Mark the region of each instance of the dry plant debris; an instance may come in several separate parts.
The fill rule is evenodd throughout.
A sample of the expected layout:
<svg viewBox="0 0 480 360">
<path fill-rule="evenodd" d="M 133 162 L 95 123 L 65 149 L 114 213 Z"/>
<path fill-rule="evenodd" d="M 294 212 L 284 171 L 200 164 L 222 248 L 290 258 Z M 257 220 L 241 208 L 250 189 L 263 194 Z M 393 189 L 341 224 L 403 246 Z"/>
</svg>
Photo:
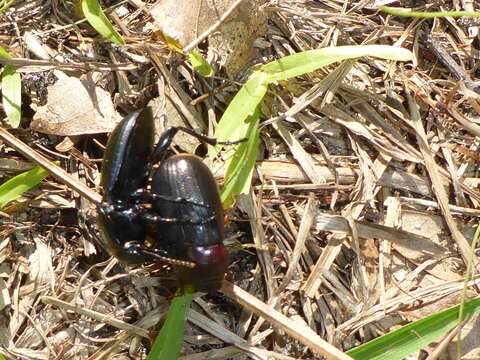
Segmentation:
<svg viewBox="0 0 480 360">
<path fill-rule="evenodd" d="M 263 105 L 262 156 L 258 161 L 251 195 L 241 197 L 232 213 L 228 242 L 233 243 L 229 280 L 263 302 L 256 309 L 240 307 L 248 296 L 224 286 L 224 293 L 237 299 L 236 303 L 220 293 L 195 299 L 184 344 L 184 359 L 315 359 L 316 338 L 300 339 L 313 332 L 341 350 L 349 349 L 406 323 L 459 303 L 471 239 L 480 214 L 479 138 L 480 127 L 478 23 L 461 19 L 423 20 L 393 17 L 377 11 L 373 1 L 273 0 L 260 4 L 268 19 L 267 31 L 252 43 L 253 59 L 243 55 L 234 68 L 265 62 L 296 52 L 328 46 L 364 44 L 386 44 L 407 47 L 416 53 L 415 62 L 404 64 L 368 59 L 338 64 L 296 80 L 278 84 Z M 14 57 L 10 62 L 20 67 L 25 100 L 23 128 L 11 132 L 37 152 L 61 163 L 79 185 L 70 189 L 52 178 L 0 213 L 0 349 L 9 359 L 99 358 L 141 358 L 158 331 L 176 285 L 167 268 L 155 265 L 127 269 L 100 249 L 91 205 L 75 193 L 97 189 L 105 134 L 120 116 L 153 100 L 158 113 L 209 133 L 238 87 L 222 66 L 228 63 L 222 53 L 209 57 L 219 73 L 210 80 L 199 78 L 187 63 L 157 38 L 158 5 L 151 1 L 103 2 L 127 44 L 121 47 L 103 42 L 87 24 L 79 20 L 73 1 L 18 0 L 1 16 L 0 41 Z M 33 165 L 5 143 L 0 143 L 0 177 L 2 182 Z M 477 358 L 480 351 L 479 320 L 464 325 L 464 358 Z M 436 1 L 429 10 L 457 9 L 458 1 Z M 445 358 L 454 357 L 454 339 L 443 345 Z M 195 148 L 181 139 L 176 145 L 181 151 Z M 477 294 L 478 276 L 471 281 L 470 295 Z M 70 90 L 88 81 L 87 92 Z M 52 118 L 52 105 L 65 109 Z M 194 40 L 205 28 L 192 30 Z M 435 344 L 425 352 L 435 353 Z M 411 1 L 413 7 L 426 2 Z"/>
</svg>

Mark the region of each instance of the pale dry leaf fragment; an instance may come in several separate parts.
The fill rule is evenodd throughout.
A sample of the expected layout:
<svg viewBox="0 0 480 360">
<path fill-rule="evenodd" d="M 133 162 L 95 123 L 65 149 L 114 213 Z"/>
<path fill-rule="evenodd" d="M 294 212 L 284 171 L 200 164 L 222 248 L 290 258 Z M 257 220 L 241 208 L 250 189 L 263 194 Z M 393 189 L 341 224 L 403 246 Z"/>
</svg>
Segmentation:
<svg viewBox="0 0 480 360">
<path fill-rule="evenodd" d="M 375 238 L 388 240 L 396 244 L 396 246 L 401 247 L 403 252 L 409 249 L 418 253 L 417 257 L 420 262 L 442 254 L 447 254 L 447 249 L 439 244 L 432 242 L 430 238 L 415 234 L 404 230 L 396 229 L 386 226 L 364 221 L 355 221 L 355 225 L 359 236 L 365 238 Z M 345 217 L 318 212 L 315 224 L 316 231 L 327 231 L 345 233 L 351 236 L 351 227 Z"/>
<path fill-rule="evenodd" d="M 425 212 L 410 211 L 403 209 L 401 215 L 402 229 L 411 233 L 427 237 L 434 243 L 441 245 L 449 242 L 448 230 L 441 216 L 436 215 Z M 439 261 L 428 268 L 428 272 L 445 281 L 458 280 L 462 277 L 454 270 L 455 266 L 453 259 L 450 261 L 446 258 L 450 255 L 446 249 L 433 255 L 432 259 L 436 259 Z M 419 264 L 423 261 L 420 256 L 422 252 L 418 242 L 410 241 L 408 247 L 398 247 L 399 245 L 394 243 L 393 247 L 406 258 L 414 263 Z M 465 238 L 473 238 L 474 229 L 465 224 L 460 221 L 456 221 L 456 225 Z"/>
<path fill-rule="evenodd" d="M 432 183 L 432 189 L 437 199 L 439 206 L 452 237 L 458 246 L 466 264 L 469 262 L 470 254 L 470 247 L 467 241 L 463 235 L 458 229 L 454 221 L 449 207 L 448 206 L 448 195 L 442 183 L 442 179 L 439 167 L 434 159 L 426 133 L 422 123 L 422 120 L 418 106 L 406 87 L 406 92 L 411 118 L 411 122 L 415 130 L 418 144 L 424 158 L 424 164 Z M 476 266 L 478 263 L 477 259 L 471 258 Z"/>
<path fill-rule="evenodd" d="M 121 116 L 115 111 L 111 97 L 109 93 L 96 85 L 94 81 L 88 79 L 84 80 L 74 77 L 69 76 L 59 71 L 55 71 L 55 75 L 59 80 L 55 83 L 47 88 L 48 92 L 47 104 L 38 108 L 34 116 L 31 124 L 31 128 L 36 131 L 54 135 L 67 136 L 110 132 L 121 119 Z"/>
<path fill-rule="evenodd" d="M 260 7 L 264 1 L 250 0 L 244 0 L 209 36 L 209 58 L 214 54 L 218 56 L 228 72 L 233 75 L 249 62 L 254 49 L 253 45 L 256 39 L 266 32 L 266 17 Z M 222 15 L 234 4 L 236 0 L 164 0 L 159 2 L 150 9 L 150 13 L 154 20 L 156 25 L 164 34 L 178 42 L 182 47 L 186 47 L 221 19 Z"/>
<path fill-rule="evenodd" d="M 14 349 L 9 349 L 9 352 L 15 356 L 15 358 L 22 359 L 31 359 L 44 360 L 48 360 L 49 358 L 49 353 L 47 347 L 46 349 L 37 351 L 38 350 L 33 350 L 26 348 L 12 348 Z"/>
<path fill-rule="evenodd" d="M 36 241 L 36 248 L 34 252 L 30 255 L 29 260 L 29 265 L 30 269 L 29 276 L 29 280 L 35 283 L 35 287 L 39 287 L 50 283 L 50 287 L 54 289 L 55 274 L 54 274 L 52 261 L 53 255 L 51 249 L 45 244 L 40 241 Z"/>
<path fill-rule="evenodd" d="M 1 278 L 0 279 L 0 311 L 4 310 L 3 309 L 11 304 L 11 300 L 6 282 Z"/>
<path fill-rule="evenodd" d="M 305 206 L 305 210 L 303 214 L 302 219 L 298 233 L 295 243 L 295 247 L 290 261 L 289 267 L 280 284 L 277 289 L 277 294 L 280 294 L 287 286 L 292 279 L 296 270 L 303 252 L 305 251 L 305 243 L 312 227 L 314 219 L 314 214 L 319 204 L 315 201 L 314 193 L 310 193 L 308 199 L 307 205 Z"/>
</svg>

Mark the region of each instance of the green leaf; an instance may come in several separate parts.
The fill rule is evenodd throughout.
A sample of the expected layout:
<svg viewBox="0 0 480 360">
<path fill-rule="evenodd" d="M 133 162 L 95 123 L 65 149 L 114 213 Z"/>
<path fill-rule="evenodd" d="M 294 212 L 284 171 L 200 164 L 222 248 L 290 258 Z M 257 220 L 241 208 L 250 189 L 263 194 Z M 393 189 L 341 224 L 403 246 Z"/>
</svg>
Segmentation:
<svg viewBox="0 0 480 360">
<path fill-rule="evenodd" d="M 16 128 L 19 126 L 21 119 L 21 75 L 17 72 L 15 67 L 9 65 L 5 65 L 2 74 L 1 78 L 2 90 L 2 101 L 4 109 L 8 119 L 8 122 L 12 128 Z"/>
<path fill-rule="evenodd" d="M 121 45 L 125 43 L 123 39 L 119 33 L 115 30 L 113 26 L 105 15 L 100 5 L 97 0 L 81 0 L 81 8 L 87 20 L 90 24 L 101 36 L 110 41 L 119 45 Z"/>
<path fill-rule="evenodd" d="M 48 172 L 44 169 L 40 167 L 36 167 L 28 171 L 18 175 L 12 178 L 1 185 L 0 186 L 0 208 L 2 208 L 8 203 L 18 198 L 25 192 L 37 185 L 44 179 L 48 176 Z"/>
<path fill-rule="evenodd" d="M 251 181 L 256 162 L 258 148 L 260 139 L 258 126 L 260 114 L 258 106 L 257 109 L 252 116 L 249 116 L 246 122 L 249 125 L 246 133 L 247 141 L 239 144 L 236 149 L 234 154 L 227 160 L 226 167 L 225 180 L 221 195 L 224 208 L 230 208 L 235 201 L 235 197 L 240 194 L 249 194 Z"/>
<path fill-rule="evenodd" d="M 386 59 L 407 61 L 413 58 L 413 54 L 409 50 L 397 47 L 378 45 L 368 45 L 366 46 L 348 46 L 327 48 L 294 54 L 261 66 L 259 71 L 254 72 L 232 100 L 221 118 L 214 135 L 219 142 L 230 141 L 237 141 L 244 138 L 248 138 L 247 142 L 237 146 L 237 153 L 231 158 L 226 167 L 225 183 L 222 195 L 224 207 L 228 208 L 234 200 L 235 196 L 241 193 L 248 193 L 251 179 L 253 174 L 259 140 L 258 121 L 260 104 L 264 97 L 270 84 L 279 81 L 302 75 L 338 61 L 365 56 L 373 56 Z M 210 150 L 209 155 L 214 158 L 224 146 L 219 145 Z"/>
<path fill-rule="evenodd" d="M 6 59 L 10 59 L 11 57 L 9 53 L 2 47 L 0 45 L 0 57 Z"/>
<path fill-rule="evenodd" d="M 21 75 L 16 71 L 16 67 L 8 64 L 4 66 L 1 76 L 2 96 L 2 103 L 10 125 L 13 129 L 19 126 L 21 119 Z M 0 46 L 0 57 L 6 59 L 11 58 L 10 54 Z"/>
<path fill-rule="evenodd" d="M 290 78 L 303 75 L 339 61 L 366 56 L 371 56 L 388 60 L 407 61 L 413 59 L 413 53 L 407 49 L 397 47 L 381 45 L 365 45 L 363 46 L 351 46 L 329 47 L 316 50 L 312 50 L 294 54 L 269 63 L 260 67 L 260 70 L 268 74 L 267 82 L 272 82 L 286 80 Z"/>
<path fill-rule="evenodd" d="M 1 0 L 0 3 L 0 13 L 4 12 L 6 10 L 13 4 L 15 0 Z"/>
<path fill-rule="evenodd" d="M 480 17 L 480 12 L 456 11 L 447 11 L 429 12 L 413 11 L 412 9 L 395 7 L 379 6 L 379 9 L 384 12 L 392 15 L 406 17 L 429 18 L 440 18 L 451 17 L 455 18 L 460 17 Z"/>
<path fill-rule="evenodd" d="M 268 85 L 266 81 L 266 74 L 259 72 L 254 72 L 249 78 L 232 100 L 220 120 L 215 132 L 214 137 L 219 141 L 236 141 L 247 137 L 251 123 L 248 118 L 254 114 L 258 106 L 266 93 Z M 221 149 L 222 145 L 218 145 L 210 150 L 209 156 L 215 157 Z"/>
<path fill-rule="evenodd" d="M 151 350 L 147 357 L 147 360 L 168 360 L 177 359 L 180 352 L 183 341 L 185 325 L 193 295 L 193 289 L 186 288 L 183 295 L 175 297 L 171 303 L 167 317 L 163 326 L 153 345 Z"/>
<path fill-rule="evenodd" d="M 189 53 L 189 60 L 193 67 L 195 71 L 199 74 L 204 77 L 210 77 L 214 75 L 214 70 L 210 64 L 206 61 L 200 53 L 194 50 Z"/>
<path fill-rule="evenodd" d="M 348 351 L 347 354 L 356 359 L 381 360 L 399 360 L 403 359 L 412 353 L 421 349 L 445 335 L 459 323 L 459 305 L 453 307 L 414 322 L 371 341 Z M 480 298 L 477 298 L 464 304 L 464 319 L 480 312 Z"/>
</svg>

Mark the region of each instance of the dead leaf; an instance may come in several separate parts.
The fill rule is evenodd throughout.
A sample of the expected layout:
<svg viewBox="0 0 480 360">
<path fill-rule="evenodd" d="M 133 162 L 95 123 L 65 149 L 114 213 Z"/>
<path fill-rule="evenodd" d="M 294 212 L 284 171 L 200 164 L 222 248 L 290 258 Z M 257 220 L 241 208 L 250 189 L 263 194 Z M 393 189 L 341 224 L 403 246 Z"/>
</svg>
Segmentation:
<svg viewBox="0 0 480 360">
<path fill-rule="evenodd" d="M 48 92 L 47 104 L 38 108 L 34 116 L 31 124 L 31 128 L 36 131 L 61 136 L 69 136 L 109 132 L 113 130 L 115 124 L 121 120 L 121 116 L 115 111 L 110 94 L 96 85 L 93 81 L 88 79 L 82 80 L 78 78 L 69 76 L 59 71 L 55 71 L 58 81 L 47 88 Z"/>
<path fill-rule="evenodd" d="M 253 44 L 257 38 L 266 32 L 266 16 L 260 8 L 263 1 L 244 0 L 218 28 L 209 35 L 209 41 L 208 58 L 217 55 L 229 74 L 235 74 L 249 62 L 254 48 Z M 234 4 L 236 0 L 163 0 L 152 7 L 150 11 L 157 27 L 168 37 L 173 39 L 183 47 L 188 45 L 219 21 L 224 13 Z"/>
</svg>

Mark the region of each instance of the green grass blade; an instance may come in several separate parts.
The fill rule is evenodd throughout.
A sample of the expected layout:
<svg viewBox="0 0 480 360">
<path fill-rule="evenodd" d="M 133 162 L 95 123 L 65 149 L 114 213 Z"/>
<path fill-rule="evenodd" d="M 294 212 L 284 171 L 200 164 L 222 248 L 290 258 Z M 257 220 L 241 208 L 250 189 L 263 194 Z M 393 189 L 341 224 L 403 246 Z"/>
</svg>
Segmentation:
<svg viewBox="0 0 480 360">
<path fill-rule="evenodd" d="M 266 74 L 254 72 L 232 100 L 226 110 L 219 123 L 214 136 L 218 141 L 234 141 L 242 139 L 247 139 L 246 141 L 237 146 L 234 154 L 229 159 L 226 164 L 225 182 L 221 195 L 224 208 L 229 208 L 233 203 L 236 196 L 242 193 L 248 193 L 250 189 L 250 185 L 255 165 L 259 140 L 259 133 L 258 126 L 260 114 L 259 106 L 267 90 Z M 215 157 L 223 146 L 218 146 L 210 150 L 210 156 Z"/>
<path fill-rule="evenodd" d="M 250 190 L 250 186 L 256 161 L 259 142 L 260 140 L 258 127 L 260 112 L 258 108 L 253 115 L 248 117 L 247 122 L 249 125 L 246 136 L 248 140 L 238 145 L 233 155 L 227 160 L 226 167 L 225 180 L 221 195 L 224 208 L 228 209 L 233 205 L 236 196 L 243 193 L 248 194 Z"/>
<path fill-rule="evenodd" d="M 214 75 L 214 70 L 212 67 L 204 58 L 200 53 L 194 50 L 189 53 L 189 60 L 193 67 L 195 71 L 199 74 L 204 77 L 210 77 Z"/>
<path fill-rule="evenodd" d="M 235 141 L 247 137 L 251 124 L 250 118 L 255 112 L 267 91 L 268 85 L 266 81 L 266 74 L 258 72 L 254 72 L 232 100 L 220 120 L 215 132 L 214 137 L 219 141 Z M 217 146 L 211 149 L 209 155 L 214 158 L 223 146 Z"/>
<path fill-rule="evenodd" d="M 90 24 L 102 37 L 119 45 L 121 45 L 125 43 L 123 39 L 119 33 L 115 30 L 113 26 L 105 15 L 100 5 L 97 0 L 81 0 L 81 8 L 87 20 Z"/>
<path fill-rule="evenodd" d="M 5 65 L 2 72 L 1 76 L 2 98 L 2 102 L 9 124 L 12 128 L 16 128 L 19 126 L 21 119 L 21 75 L 16 71 L 16 67 L 9 65 Z M 10 54 L 4 49 L 0 47 L 0 58 L 11 58 Z"/>
<path fill-rule="evenodd" d="M 465 303 L 467 298 L 468 286 L 469 283 L 472 279 L 476 271 L 475 266 L 475 261 L 477 257 L 475 249 L 477 248 L 477 245 L 480 238 L 480 226 L 478 224 L 472 240 L 467 266 L 466 275 L 464 281 L 464 285 L 462 290 L 461 299 L 461 303 L 459 304 L 458 319 L 458 323 L 461 323 L 465 317 Z M 461 349 L 462 345 L 462 333 L 460 330 L 457 334 L 457 341 L 456 345 L 457 357 L 459 358 L 462 351 Z"/>
<path fill-rule="evenodd" d="M 447 334 L 452 329 L 459 324 L 458 318 L 460 305 L 458 305 L 414 322 L 353 349 L 346 353 L 355 359 L 382 360 L 399 360 L 403 359 L 410 354 L 423 348 L 432 342 Z M 464 319 L 480 312 L 480 298 L 477 298 L 463 304 Z"/>
<path fill-rule="evenodd" d="M 1 58 L 10 59 L 11 57 L 9 53 L 2 47 L 0 45 L 0 56 Z"/>
<path fill-rule="evenodd" d="M 4 12 L 6 10 L 13 4 L 15 0 L 3 0 L 1 1 L 0 2 L 0 13 Z"/>
<path fill-rule="evenodd" d="M 451 17 L 455 18 L 462 17 L 480 17 L 480 12 L 456 11 L 443 11 L 431 12 L 413 11 L 412 9 L 395 7 L 379 6 L 379 9 L 384 12 L 392 15 L 405 17 L 428 18 L 440 18 Z"/>
<path fill-rule="evenodd" d="M 36 167 L 28 171 L 18 175 L 12 178 L 1 185 L 0 186 L 0 208 L 2 208 L 8 203 L 18 198 L 25 192 L 37 185 L 44 179 L 48 176 L 48 172 L 44 169 L 40 167 Z"/>
<path fill-rule="evenodd" d="M 255 163 L 259 139 L 258 128 L 259 106 L 265 95 L 270 84 L 279 81 L 302 75 L 308 73 L 335 62 L 365 56 L 372 56 L 385 59 L 406 61 L 412 59 L 413 55 L 409 50 L 397 47 L 378 45 L 368 45 L 364 46 L 348 46 L 327 48 L 294 54 L 261 66 L 259 71 L 253 73 L 228 106 L 221 119 L 214 135 L 218 141 L 235 141 L 244 138 L 249 138 L 246 143 L 237 146 L 237 152 L 228 163 L 226 167 L 225 184 L 222 193 L 222 199 L 226 208 L 230 206 L 235 196 L 241 193 L 248 193 Z M 223 147 L 217 146 L 209 151 L 210 157 L 215 157 Z"/>
<path fill-rule="evenodd" d="M 365 45 L 363 46 L 349 46 L 329 47 L 316 50 L 312 50 L 294 54 L 266 64 L 260 67 L 260 70 L 268 74 L 267 82 L 272 82 L 285 80 L 312 72 L 330 64 L 344 60 L 367 56 L 371 56 L 388 60 L 407 61 L 413 59 L 413 53 L 407 49 L 397 47 L 382 45 Z"/>
<path fill-rule="evenodd" d="M 193 295 L 193 289 L 185 289 L 183 295 L 174 298 L 170 306 L 165 323 L 155 341 L 150 352 L 147 357 L 147 360 L 170 360 L 177 359 L 180 352 L 183 341 L 185 324 L 186 324 L 188 313 Z"/>
<path fill-rule="evenodd" d="M 13 128 L 17 128 L 19 126 L 21 119 L 21 75 L 17 72 L 15 67 L 9 65 L 5 65 L 2 74 L 1 78 L 2 90 L 2 101 L 5 112 L 7 116 L 9 125 Z"/>
</svg>

